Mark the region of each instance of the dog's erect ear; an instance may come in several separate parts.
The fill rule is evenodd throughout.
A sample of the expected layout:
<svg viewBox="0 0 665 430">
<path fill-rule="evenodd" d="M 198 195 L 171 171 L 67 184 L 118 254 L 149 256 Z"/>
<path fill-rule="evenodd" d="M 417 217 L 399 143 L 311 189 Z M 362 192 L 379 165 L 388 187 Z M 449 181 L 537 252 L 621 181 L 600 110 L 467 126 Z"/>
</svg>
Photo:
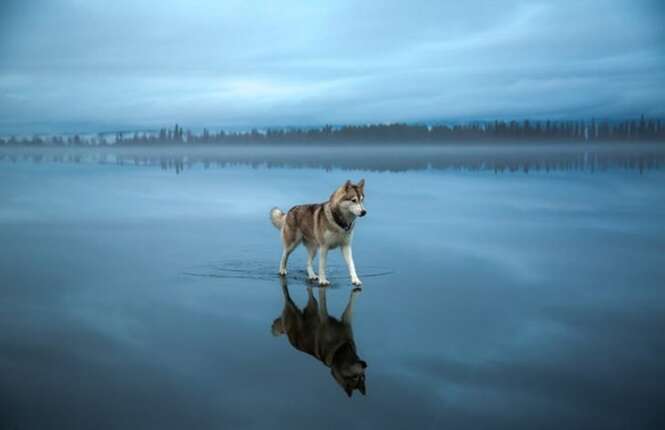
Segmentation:
<svg viewBox="0 0 665 430">
<path fill-rule="evenodd" d="M 365 396 L 366 394 L 366 388 L 365 381 L 362 381 L 358 387 L 358 389 L 361 393 L 361 394 Z"/>
<path fill-rule="evenodd" d="M 353 389 L 351 387 L 345 386 L 344 385 L 344 389 L 346 393 L 349 398 L 353 396 L 352 395 Z"/>
<path fill-rule="evenodd" d="M 347 180 L 344 185 L 344 189 L 347 190 L 350 188 L 351 188 L 352 184 L 351 180 Z"/>
<path fill-rule="evenodd" d="M 365 181 L 365 179 L 363 178 L 358 182 L 357 186 L 362 190 L 364 189 Z"/>
</svg>

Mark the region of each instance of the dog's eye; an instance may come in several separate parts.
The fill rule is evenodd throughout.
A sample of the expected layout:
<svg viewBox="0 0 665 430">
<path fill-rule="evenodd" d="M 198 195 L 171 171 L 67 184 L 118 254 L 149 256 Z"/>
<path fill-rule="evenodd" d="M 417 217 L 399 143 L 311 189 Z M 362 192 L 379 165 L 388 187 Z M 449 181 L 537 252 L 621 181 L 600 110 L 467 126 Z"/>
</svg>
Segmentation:
<svg viewBox="0 0 665 430">
<path fill-rule="evenodd" d="M 359 202 L 358 201 L 358 199 L 354 197 L 353 199 L 352 197 L 352 202 L 355 203 Z"/>
</svg>

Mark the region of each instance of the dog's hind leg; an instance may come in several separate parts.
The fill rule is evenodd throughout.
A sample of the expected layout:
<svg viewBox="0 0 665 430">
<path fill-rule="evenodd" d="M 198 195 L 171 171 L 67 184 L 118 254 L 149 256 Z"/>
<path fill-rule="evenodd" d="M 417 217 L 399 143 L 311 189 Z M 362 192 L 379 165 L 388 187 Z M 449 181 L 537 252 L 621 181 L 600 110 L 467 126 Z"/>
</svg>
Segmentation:
<svg viewBox="0 0 665 430">
<path fill-rule="evenodd" d="M 280 278 L 280 284 L 284 297 L 285 301 L 286 300 L 290 299 L 290 295 L 289 293 L 287 280 L 284 278 Z"/>
<path fill-rule="evenodd" d="M 319 291 L 319 315 L 320 321 L 323 325 L 324 324 L 328 322 L 328 315 L 326 295 L 326 289 L 324 288 L 320 288 Z"/>
<path fill-rule="evenodd" d="M 313 297 L 312 287 L 307 287 L 308 300 L 303 312 L 305 319 L 314 318 L 316 317 L 318 310 L 318 304 L 317 300 Z"/>
<path fill-rule="evenodd" d="M 326 273 L 326 269 L 328 248 L 324 246 L 321 246 L 319 252 L 319 286 L 325 286 L 331 283 L 327 280 Z"/>
<path fill-rule="evenodd" d="M 283 241 L 283 252 L 281 257 L 279 271 L 279 275 L 284 276 L 287 274 L 287 269 L 288 257 L 299 243 L 303 237 L 297 237 L 299 236 L 298 232 L 293 232 L 285 226 L 282 231 Z"/>
<path fill-rule="evenodd" d="M 295 248 L 297 244 L 289 244 L 291 245 L 284 246 L 280 262 L 279 272 L 278 273 L 282 276 L 286 276 L 287 274 L 287 268 L 288 258 L 289 256 Z"/>
<path fill-rule="evenodd" d="M 319 279 L 313 269 L 313 260 L 316 254 L 317 250 L 316 245 L 308 244 L 310 243 L 305 243 L 307 250 L 308 254 L 307 259 L 307 264 L 306 268 L 307 272 L 308 280 L 313 281 Z"/>
<path fill-rule="evenodd" d="M 280 276 L 280 283 L 282 290 L 284 298 L 284 307 L 282 312 L 279 317 L 275 318 L 271 327 L 271 331 L 274 336 L 278 336 L 283 335 L 286 331 L 286 322 L 287 316 L 292 310 L 295 306 L 290 296 L 287 283 L 286 278 Z"/>
</svg>

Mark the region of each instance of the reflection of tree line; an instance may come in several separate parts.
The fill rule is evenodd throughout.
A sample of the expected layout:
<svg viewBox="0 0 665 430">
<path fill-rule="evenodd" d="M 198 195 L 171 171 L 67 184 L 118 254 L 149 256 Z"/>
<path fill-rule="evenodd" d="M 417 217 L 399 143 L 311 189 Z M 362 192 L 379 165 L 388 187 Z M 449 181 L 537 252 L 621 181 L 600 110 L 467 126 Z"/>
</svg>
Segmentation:
<svg viewBox="0 0 665 430">
<path fill-rule="evenodd" d="M 57 136 L 45 137 L 37 136 L 20 138 L 14 137 L 0 138 L 0 145 L 87 145 L 109 145 L 196 144 L 229 143 L 257 143 L 340 142 L 379 143 L 415 141 L 422 142 L 494 141 L 504 139 L 514 141 L 554 140 L 577 141 L 665 141 L 665 121 L 641 116 L 640 118 L 620 121 L 597 120 L 545 121 L 479 121 L 453 125 L 430 125 L 401 123 L 335 126 L 328 125 L 317 128 L 270 128 L 263 130 L 254 129 L 246 132 L 219 131 L 213 132 L 206 129 L 197 134 L 176 125 L 173 129 L 162 128 L 157 132 L 118 132 L 113 135 L 101 134 L 94 136 Z"/>
<path fill-rule="evenodd" d="M 618 151 L 613 147 L 600 147 L 595 150 L 588 150 L 583 146 L 574 146 L 572 150 L 558 152 L 533 150 L 529 152 L 511 151 L 469 151 L 449 152 L 423 151 L 416 148 L 407 152 L 395 153 L 387 151 L 357 152 L 353 150 L 321 154 L 312 151 L 270 152 L 257 151 L 242 153 L 235 152 L 203 153 L 190 152 L 165 154 L 156 151 L 128 152 L 116 147 L 113 151 L 101 151 L 65 150 L 36 152 L 28 148 L 24 151 L 0 151 L 0 161 L 60 162 L 65 163 L 93 162 L 103 164 L 158 166 L 164 170 L 174 170 L 177 174 L 188 168 L 199 165 L 205 168 L 220 168 L 239 165 L 261 168 L 299 168 L 309 167 L 328 169 L 340 168 L 385 171 L 398 171 L 432 169 L 480 170 L 497 172 L 570 171 L 601 171 L 609 169 L 649 170 L 665 168 L 665 147 L 647 145 L 647 149 Z M 630 145 L 623 145 L 624 149 Z"/>
</svg>

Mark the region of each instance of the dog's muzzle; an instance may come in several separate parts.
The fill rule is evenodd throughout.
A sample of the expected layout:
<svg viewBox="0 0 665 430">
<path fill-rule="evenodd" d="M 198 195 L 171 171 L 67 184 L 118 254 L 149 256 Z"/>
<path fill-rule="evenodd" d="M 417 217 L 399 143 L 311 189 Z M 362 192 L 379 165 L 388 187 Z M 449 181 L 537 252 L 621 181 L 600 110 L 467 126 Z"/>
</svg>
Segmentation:
<svg viewBox="0 0 665 430">
<path fill-rule="evenodd" d="M 360 213 L 360 215 L 358 216 L 362 217 L 366 215 L 367 213 L 367 212 L 364 208 Z"/>
</svg>

